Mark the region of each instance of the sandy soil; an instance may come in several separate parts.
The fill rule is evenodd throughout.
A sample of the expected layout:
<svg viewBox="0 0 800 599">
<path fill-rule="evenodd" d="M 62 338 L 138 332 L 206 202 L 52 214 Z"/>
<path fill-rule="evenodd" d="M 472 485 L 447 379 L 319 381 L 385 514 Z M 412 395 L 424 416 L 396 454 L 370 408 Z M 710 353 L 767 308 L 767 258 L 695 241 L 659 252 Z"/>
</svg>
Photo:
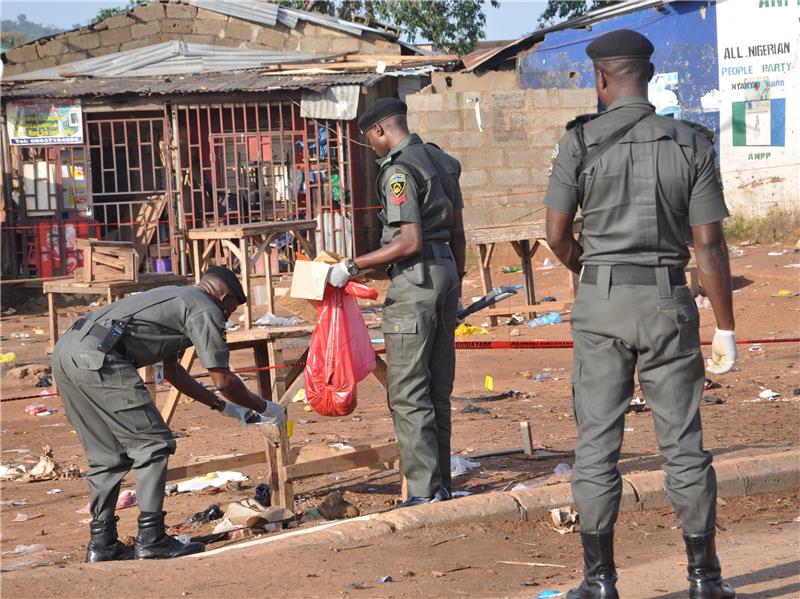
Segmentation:
<svg viewBox="0 0 800 599">
<path fill-rule="evenodd" d="M 576 436 L 570 410 L 569 374 L 571 350 L 460 350 L 454 395 L 482 396 L 485 376 L 493 376 L 495 393 L 512 389 L 529 395 L 478 404 L 491 414 L 461 414 L 464 402 L 453 402 L 454 452 L 465 454 L 520 446 L 519 421 L 530 420 L 534 438 L 552 450 L 570 452 Z M 797 344 L 763 344 L 759 350 L 741 345 L 737 371 L 718 379 L 722 387 L 707 392 L 725 402 L 702 407 L 706 446 L 717 455 L 740 455 L 771 451 L 798 444 L 800 385 Z M 17 544 L 45 544 L 53 564 L 72 564 L 82 559 L 87 535 L 86 516 L 75 513 L 89 501 L 85 480 L 31 483 L 3 482 L 0 524 L 2 551 L 12 550 Z M 773 297 L 781 288 L 800 292 L 800 270 L 786 267 L 800 261 L 790 247 L 742 247 L 732 259 L 738 335 L 739 339 L 797 337 L 799 297 Z M 43 445 L 53 446 L 57 461 L 86 468 L 86 461 L 57 397 L 41 400 L 59 412 L 47 417 L 26 416 L 24 407 L 38 400 L 5 401 L 10 398 L 38 395 L 35 377 L 18 380 L 2 379 L 1 460 L 3 464 L 34 463 Z M 372 377 L 359 386 L 359 405 L 352 417 L 328 418 L 304 411 L 302 403 L 291 403 L 288 414 L 297 423 L 293 444 L 317 450 L 333 443 L 383 443 L 394 439 L 384 391 Z M 203 457 L 262 449 L 260 436 L 196 404 L 181 403 L 172 426 L 181 435 L 172 465 L 185 464 Z M 342 489 L 363 514 L 391 507 L 400 492 L 397 472 L 354 472 L 307 479 L 296 486 L 299 512 L 315 506 L 332 489 Z M 572 463 L 572 457 L 536 460 L 519 455 L 480 459 L 481 467 L 455 480 L 455 489 L 477 493 L 510 488 L 519 483 L 535 484 L 562 462 Z M 16 351 L 19 364 L 46 362 L 47 335 L 34 335 L 34 327 L 46 328 L 46 308 L 40 300 L 14 306 L 19 313 L 1 318 L 2 351 Z M 628 415 L 621 467 L 628 472 L 653 469 L 661 465 L 649 412 Z M 168 523 L 175 524 L 212 503 L 226 503 L 251 495 L 264 474 L 262 465 L 241 469 L 250 478 L 241 489 L 210 496 L 191 494 L 167 497 Z M 520 340 L 541 339 L 569 339 L 568 323 L 541 328 L 501 325 L 474 339 Z M 562 267 L 543 268 L 541 262 L 547 255 L 541 252 L 536 263 L 537 294 L 568 300 L 567 274 Z M 119 511 L 121 534 L 135 534 L 136 509 Z M 710 339 L 715 325 L 711 309 L 701 309 L 702 339 Z M 62 326 L 88 309 L 82 306 L 61 308 Z M 465 284 L 465 297 L 481 295 L 473 269 Z M 495 284 L 521 283 L 521 273 L 495 274 Z M 759 400 L 758 393 L 767 388 L 781 394 L 777 401 Z M 243 352 L 233 360 L 236 367 L 250 366 L 252 358 Z M 190 534 L 208 533 L 212 525 L 188 528 Z M 24 522 L 13 522 L 18 513 L 41 517 Z M 536 383 L 530 376 L 547 372 L 551 379 Z M 13 339 L 20 331 L 32 334 L 30 339 Z M 479 325 L 485 320 L 477 315 L 469 323 Z M 385 293 L 385 280 L 374 283 Z M 167 393 L 164 386 L 158 394 L 161 402 Z M 131 476 L 123 488 L 133 488 Z M 291 351 L 284 354 L 288 361 L 294 357 Z"/>
</svg>

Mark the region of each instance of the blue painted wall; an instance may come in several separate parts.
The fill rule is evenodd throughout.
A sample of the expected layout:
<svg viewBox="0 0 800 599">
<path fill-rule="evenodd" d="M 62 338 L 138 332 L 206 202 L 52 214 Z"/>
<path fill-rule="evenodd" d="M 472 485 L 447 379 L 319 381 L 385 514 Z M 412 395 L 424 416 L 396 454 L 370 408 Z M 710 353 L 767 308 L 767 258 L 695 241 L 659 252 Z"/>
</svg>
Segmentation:
<svg viewBox="0 0 800 599">
<path fill-rule="evenodd" d="M 585 53 L 585 47 L 600 35 L 615 29 L 632 29 L 648 37 L 656 48 L 652 60 L 655 66 L 656 74 L 678 72 L 678 82 L 674 89 L 681 111 L 680 118 L 702 124 L 719 135 L 720 125 L 719 112 L 703 112 L 700 100 L 708 92 L 719 88 L 717 42 L 716 4 L 705 1 L 672 2 L 659 9 L 647 8 L 637 12 L 613 18 L 594 24 L 590 30 L 566 30 L 548 34 L 544 42 L 531 53 L 519 59 L 521 88 L 583 88 L 595 86 L 592 64 Z"/>
</svg>

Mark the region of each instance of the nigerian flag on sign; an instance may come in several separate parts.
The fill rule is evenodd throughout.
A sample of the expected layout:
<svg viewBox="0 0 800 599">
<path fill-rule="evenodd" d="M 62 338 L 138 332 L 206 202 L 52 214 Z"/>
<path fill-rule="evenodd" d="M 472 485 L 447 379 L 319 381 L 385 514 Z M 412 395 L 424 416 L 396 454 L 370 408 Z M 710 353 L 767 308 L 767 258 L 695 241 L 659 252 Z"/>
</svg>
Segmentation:
<svg viewBox="0 0 800 599">
<path fill-rule="evenodd" d="M 733 146 L 785 146 L 785 124 L 786 118 L 785 99 L 776 99 L 736 102 L 732 103 L 732 124 Z"/>
</svg>

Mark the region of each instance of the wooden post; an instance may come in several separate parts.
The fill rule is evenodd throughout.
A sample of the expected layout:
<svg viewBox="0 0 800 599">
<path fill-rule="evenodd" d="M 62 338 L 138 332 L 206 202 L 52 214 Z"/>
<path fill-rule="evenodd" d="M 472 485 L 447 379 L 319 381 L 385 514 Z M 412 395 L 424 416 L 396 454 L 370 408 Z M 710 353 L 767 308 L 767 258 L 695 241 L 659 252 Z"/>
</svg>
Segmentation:
<svg viewBox="0 0 800 599">
<path fill-rule="evenodd" d="M 246 331 L 252 328 L 252 307 L 250 301 L 250 284 L 249 261 L 249 237 L 244 236 L 239 241 L 240 261 L 240 277 L 244 293 L 247 300 L 243 305 L 244 317 L 244 327 Z"/>
<path fill-rule="evenodd" d="M 526 455 L 533 455 L 533 444 L 531 430 L 529 421 L 520 421 L 520 428 L 522 440 L 522 446 L 523 450 Z"/>
<path fill-rule="evenodd" d="M 200 247 L 200 243 L 198 239 L 192 239 L 193 261 L 194 269 L 194 273 L 195 283 L 199 283 L 200 281 L 202 271 L 205 265 L 205 263 L 202 259 Z"/>
<path fill-rule="evenodd" d="M 269 370 L 258 370 L 256 373 L 257 386 L 258 394 L 263 398 L 269 400 L 276 401 L 276 397 L 281 397 L 273 395 L 270 383 Z M 262 344 L 258 344 L 253 346 L 255 365 L 258 368 L 264 368 L 270 365 L 270 361 L 267 347 L 275 342 L 267 340 Z"/>
<path fill-rule="evenodd" d="M 485 244 L 481 243 L 478 246 L 480 262 L 480 266 L 479 270 L 483 295 L 488 294 L 492 288 L 492 280 L 490 263 L 495 245 L 494 243 Z M 490 316 L 489 321 L 492 326 L 497 326 L 498 320 L 496 316 Z"/>
<path fill-rule="evenodd" d="M 265 371 L 270 375 L 271 385 L 270 391 L 273 401 L 277 401 L 283 396 L 286 391 L 285 370 L 283 367 L 283 357 L 282 352 L 277 346 L 277 340 L 270 340 L 267 345 L 269 363 L 273 368 L 269 371 Z"/>
<path fill-rule="evenodd" d="M 275 306 L 273 280 L 272 263 L 271 259 L 273 254 L 271 243 L 268 243 L 263 253 L 264 257 L 265 275 L 266 306 L 268 312 L 275 313 Z"/>
<path fill-rule="evenodd" d="M 534 241 L 532 248 L 529 240 L 525 239 L 511 242 L 512 246 L 520 259 L 524 278 L 524 285 L 526 304 L 531 305 L 536 304 L 534 280 L 532 262 L 532 258 L 539 246 L 539 241 Z M 535 316 L 535 312 L 528 312 L 529 319 Z"/>
<path fill-rule="evenodd" d="M 49 353 L 53 351 L 59 336 L 58 325 L 58 315 L 55 307 L 54 296 L 53 292 L 47 292 L 48 310 L 48 320 L 50 332 L 50 338 Z"/>
</svg>

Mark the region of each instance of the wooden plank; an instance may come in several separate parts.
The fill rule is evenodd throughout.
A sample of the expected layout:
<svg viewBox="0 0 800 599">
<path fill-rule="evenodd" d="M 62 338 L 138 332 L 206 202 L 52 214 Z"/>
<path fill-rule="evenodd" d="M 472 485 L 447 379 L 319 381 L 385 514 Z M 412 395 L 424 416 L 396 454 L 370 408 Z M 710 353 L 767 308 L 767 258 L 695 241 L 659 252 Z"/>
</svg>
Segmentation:
<svg viewBox="0 0 800 599">
<path fill-rule="evenodd" d="M 52 352 L 59 337 L 58 322 L 58 316 L 54 300 L 54 296 L 52 292 L 48 292 L 47 294 L 48 308 L 48 320 L 50 333 L 49 348 L 50 352 Z"/>
<path fill-rule="evenodd" d="M 257 390 L 260 397 L 266 400 L 273 400 L 272 390 L 270 384 L 270 377 L 269 370 L 258 370 L 255 372 L 257 383 Z M 270 360 L 266 346 L 276 343 L 273 341 L 266 341 L 268 342 L 254 344 L 253 349 L 255 364 L 256 368 L 264 368 L 270 366 Z"/>
<path fill-rule="evenodd" d="M 323 459 L 296 464 L 292 464 L 285 467 L 287 479 L 293 480 L 365 467 L 397 459 L 400 455 L 398 444 L 394 442 L 358 451 Z"/>
<path fill-rule="evenodd" d="M 483 295 L 488 294 L 492 287 L 492 283 L 491 268 L 490 264 L 495 245 L 494 243 L 485 244 L 481 242 L 478 246 L 480 262 L 479 269 L 479 274 Z M 491 326 L 497 326 L 497 320 L 495 316 L 490 315 L 490 322 Z"/>
<path fill-rule="evenodd" d="M 288 509 L 294 512 L 294 494 L 292 478 L 288 475 L 288 470 L 292 465 L 292 455 L 286 426 L 281 426 L 279 432 L 280 440 L 276 449 L 277 457 L 278 489 L 278 504 L 283 507 Z"/>
<path fill-rule="evenodd" d="M 191 229 L 187 233 L 189 239 L 211 239 L 215 240 L 230 239 L 239 239 L 246 236 L 277 234 L 293 231 L 315 230 L 317 225 L 315 220 L 304 220 L 302 221 L 268 221 L 235 225 L 229 225 Z"/>
<path fill-rule="evenodd" d="M 133 243 L 129 241 L 111 241 L 101 240 L 94 238 L 84 239 L 79 237 L 76 241 L 76 248 L 80 249 L 93 248 L 134 248 Z"/>
<path fill-rule="evenodd" d="M 165 423 L 169 426 L 178 404 L 178 402 L 182 394 L 176 387 L 172 386 L 169 391 L 166 402 L 160 411 Z M 191 372 L 191 368 L 196 356 L 195 346 L 191 346 L 185 350 L 181 359 L 180 364 L 187 372 Z"/>
<path fill-rule="evenodd" d="M 267 459 L 264 451 L 260 451 L 244 454 L 219 456 L 204 461 L 176 467 L 168 468 L 167 473 L 167 481 L 186 479 L 206 474 L 207 472 L 226 470 L 234 470 L 251 465 L 265 463 Z"/>
<path fill-rule="evenodd" d="M 166 194 L 148 197 L 146 202 L 139 204 L 132 220 L 135 224 L 132 228 L 133 243 L 138 253 L 139 257 L 137 265 L 137 270 L 140 268 L 147 254 L 147 249 L 153 238 L 157 230 L 159 218 L 167 203 L 167 198 Z"/>
</svg>

